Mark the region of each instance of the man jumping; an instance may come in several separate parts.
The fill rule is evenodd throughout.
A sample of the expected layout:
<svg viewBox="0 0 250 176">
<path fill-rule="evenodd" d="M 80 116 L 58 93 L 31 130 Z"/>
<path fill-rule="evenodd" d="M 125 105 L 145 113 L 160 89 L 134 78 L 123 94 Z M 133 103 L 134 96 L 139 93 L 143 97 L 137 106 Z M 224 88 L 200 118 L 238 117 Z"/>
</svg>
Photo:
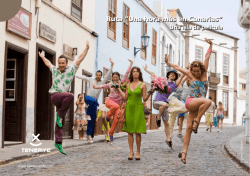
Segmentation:
<svg viewBox="0 0 250 176">
<path fill-rule="evenodd" d="M 62 153 L 66 155 L 66 152 L 63 150 L 62 143 L 63 128 L 62 121 L 64 118 L 70 106 L 74 99 L 74 95 L 71 93 L 69 93 L 69 89 L 72 81 L 76 72 L 79 67 L 79 66 L 86 56 L 89 49 L 89 43 L 87 40 L 86 44 L 86 48 L 84 51 L 74 63 L 70 66 L 68 66 L 68 58 L 62 55 L 58 57 L 58 66 L 54 66 L 49 60 L 45 58 L 45 52 L 43 51 L 40 53 L 39 51 L 39 55 L 42 59 L 45 65 L 49 68 L 52 73 L 52 87 L 48 90 L 51 95 L 51 103 L 56 106 L 56 116 L 55 137 L 55 147 Z"/>
</svg>

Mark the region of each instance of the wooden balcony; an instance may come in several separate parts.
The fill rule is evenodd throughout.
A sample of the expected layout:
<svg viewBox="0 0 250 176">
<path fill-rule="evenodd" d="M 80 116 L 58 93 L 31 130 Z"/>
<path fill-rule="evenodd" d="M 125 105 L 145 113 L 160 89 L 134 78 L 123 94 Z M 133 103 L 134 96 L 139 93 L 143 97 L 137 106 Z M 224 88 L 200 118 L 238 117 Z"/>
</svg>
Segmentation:
<svg viewBox="0 0 250 176">
<path fill-rule="evenodd" d="M 210 73 L 209 72 L 208 77 L 209 84 L 213 84 L 218 85 L 220 82 L 220 73 Z"/>
</svg>

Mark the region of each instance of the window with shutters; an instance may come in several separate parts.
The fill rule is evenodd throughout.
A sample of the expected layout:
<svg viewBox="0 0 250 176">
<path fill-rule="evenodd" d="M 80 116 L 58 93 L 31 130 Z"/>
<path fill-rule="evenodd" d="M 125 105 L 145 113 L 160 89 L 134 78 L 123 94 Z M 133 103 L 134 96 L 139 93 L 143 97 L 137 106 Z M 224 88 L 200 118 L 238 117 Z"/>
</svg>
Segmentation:
<svg viewBox="0 0 250 176">
<path fill-rule="evenodd" d="M 71 15 L 80 21 L 82 21 L 82 0 L 72 0 L 72 4 Z"/>
<path fill-rule="evenodd" d="M 216 73 L 216 53 L 214 52 L 212 52 L 209 60 L 209 71 L 212 73 Z"/>
<path fill-rule="evenodd" d="M 108 37 L 109 38 L 113 40 L 116 40 L 116 19 L 115 21 L 116 16 L 117 4 L 117 0 L 108 0 L 109 3 L 108 8 L 108 16 L 112 19 L 114 20 L 110 20 L 108 23 L 108 29 L 107 33 Z"/>
<path fill-rule="evenodd" d="M 203 48 L 199 46 L 196 46 L 195 51 L 195 60 L 200 61 L 202 62 L 203 60 Z"/>
<path fill-rule="evenodd" d="M 224 85 L 228 85 L 229 83 L 229 56 L 224 54 L 223 57 L 223 83 Z"/>
<path fill-rule="evenodd" d="M 141 38 L 141 48 L 142 48 L 144 49 L 139 50 L 141 51 L 140 54 L 141 52 L 141 57 L 144 59 L 148 58 L 147 57 L 147 47 L 145 48 L 143 47 L 142 40 Z M 142 21 L 141 25 L 142 23 L 141 32 L 141 36 L 144 36 L 142 35 L 147 34 L 147 23 L 145 21 Z"/>
<path fill-rule="evenodd" d="M 128 6 L 124 4 L 123 5 L 123 41 L 122 43 L 123 47 L 127 48 L 128 50 L 129 48 L 129 22 L 130 10 Z"/>
<path fill-rule="evenodd" d="M 156 61 L 157 49 L 157 33 L 153 28 L 152 32 L 153 30 L 152 35 L 152 58 L 151 63 L 154 65 L 156 65 Z"/>
<path fill-rule="evenodd" d="M 222 101 L 223 105 L 224 111 L 224 116 L 228 116 L 228 92 L 223 92 L 223 103 Z"/>
</svg>

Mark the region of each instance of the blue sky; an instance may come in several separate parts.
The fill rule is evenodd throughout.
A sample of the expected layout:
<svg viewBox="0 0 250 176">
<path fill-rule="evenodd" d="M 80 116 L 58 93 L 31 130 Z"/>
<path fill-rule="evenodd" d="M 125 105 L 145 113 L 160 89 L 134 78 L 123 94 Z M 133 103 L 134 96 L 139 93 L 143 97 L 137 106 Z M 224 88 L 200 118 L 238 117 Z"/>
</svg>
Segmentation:
<svg viewBox="0 0 250 176">
<path fill-rule="evenodd" d="M 240 0 L 211 0 L 207 1 L 201 0 L 143 0 L 153 10 L 153 2 L 156 1 L 162 1 L 162 2 L 166 9 L 175 9 L 179 8 L 184 18 L 188 18 L 192 16 L 197 17 L 203 17 L 207 18 L 211 16 L 212 17 L 222 17 L 224 18 L 217 23 L 207 23 L 203 22 L 201 23 L 197 22 L 197 23 L 205 26 L 209 26 L 210 24 L 214 26 L 219 26 L 217 25 L 223 26 L 223 30 L 219 30 L 219 31 L 238 38 L 241 39 L 238 41 L 239 61 L 239 70 L 243 69 L 246 65 L 245 44 L 245 33 L 244 29 L 240 27 L 237 21 L 238 13 L 239 6 Z"/>
</svg>

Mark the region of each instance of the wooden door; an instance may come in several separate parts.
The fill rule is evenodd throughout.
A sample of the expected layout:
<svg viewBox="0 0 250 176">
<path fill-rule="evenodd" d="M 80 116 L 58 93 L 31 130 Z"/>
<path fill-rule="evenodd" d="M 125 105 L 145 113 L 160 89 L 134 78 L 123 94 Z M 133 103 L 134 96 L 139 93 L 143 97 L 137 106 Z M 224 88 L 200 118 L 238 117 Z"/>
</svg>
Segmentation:
<svg viewBox="0 0 250 176">
<path fill-rule="evenodd" d="M 44 64 L 43 60 L 37 54 L 37 60 L 38 64 L 37 71 L 37 75 L 36 102 L 36 134 L 40 134 L 39 139 L 42 140 L 49 140 L 53 138 L 51 138 L 52 116 L 53 105 L 51 103 L 51 96 L 48 92 L 52 84 L 52 74 L 48 67 Z M 45 57 L 53 63 L 53 56 L 45 52 Z M 38 49 L 38 52 L 41 52 L 43 50 Z"/>
<path fill-rule="evenodd" d="M 22 129 L 22 119 L 23 119 L 22 115 L 23 103 L 22 104 L 23 96 L 23 81 L 24 83 L 23 76 L 23 59 L 21 55 L 16 52 L 12 50 L 8 50 L 9 53 L 10 51 L 10 55 L 14 55 L 17 57 L 13 59 L 7 59 L 6 77 L 5 86 L 6 95 L 5 96 L 5 100 L 6 104 L 5 109 L 5 133 L 4 140 L 7 141 L 22 141 L 21 131 Z"/>
</svg>

